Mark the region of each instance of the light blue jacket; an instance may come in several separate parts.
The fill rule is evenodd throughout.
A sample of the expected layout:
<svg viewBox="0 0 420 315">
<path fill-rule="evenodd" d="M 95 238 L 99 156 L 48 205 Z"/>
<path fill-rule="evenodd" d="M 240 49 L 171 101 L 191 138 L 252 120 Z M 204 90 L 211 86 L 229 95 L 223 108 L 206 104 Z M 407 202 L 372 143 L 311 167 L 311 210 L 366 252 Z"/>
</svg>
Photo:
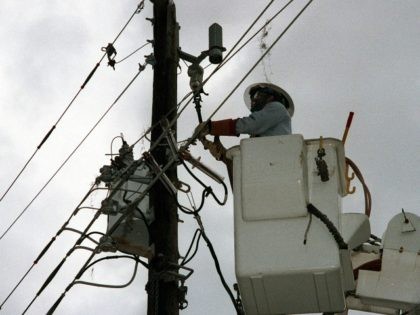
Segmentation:
<svg viewBox="0 0 420 315">
<path fill-rule="evenodd" d="M 236 123 L 236 130 L 237 134 L 249 134 L 252 136 L 265 136 L 286 135 L 291 134 L 291 118 L 287 110 L 283 104 L 279 102 L 271 102 L 266 104 L 262 110 L 251 113 L 249 116 L 238 119 Z"/>
</svg>

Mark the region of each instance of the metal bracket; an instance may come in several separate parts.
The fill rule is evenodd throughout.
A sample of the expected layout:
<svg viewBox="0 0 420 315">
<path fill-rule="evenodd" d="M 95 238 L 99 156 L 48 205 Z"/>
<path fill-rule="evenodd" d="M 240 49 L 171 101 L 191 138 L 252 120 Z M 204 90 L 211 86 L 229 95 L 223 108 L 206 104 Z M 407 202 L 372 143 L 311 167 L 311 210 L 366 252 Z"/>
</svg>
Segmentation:
<svg viewBox="0 0 420 315">
<path fill-rule="evenodd" d="M 168 191 L 176 195 L 177 191 L 177 190 L 173 183 L 172 182 L 162 170 L 162 169 L 151 154 L 148 152 L 144 152 L 143 155 L 145 161 L 150 168 L 155 174 L 156 176 L 160 176 L 159 179 L 161 181 Z"/>
</svg>

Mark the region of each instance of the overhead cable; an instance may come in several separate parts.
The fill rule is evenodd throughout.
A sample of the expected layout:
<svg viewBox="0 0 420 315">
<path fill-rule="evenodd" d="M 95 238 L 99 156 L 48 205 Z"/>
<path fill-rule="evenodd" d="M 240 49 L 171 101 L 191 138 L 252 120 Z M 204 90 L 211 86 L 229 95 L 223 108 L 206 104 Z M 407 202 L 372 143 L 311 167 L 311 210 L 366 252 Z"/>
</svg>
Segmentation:
<svg viewBox="0 0 420 315">
<path fill-rule="evenodd" d="M 245 37 L 261 18 L 263 15 L 273 3 L 276 0 L 271 0 L 266 6 L 259 14 L 254 20 L 251 24 L 237 41 L 232 48 L 231 48 L 223 59 L 222 63 L 217 66 L 205 80 L 204 79 L 203 86 L 204 86 L 211 77 L 218 71 L 228 62 L 232 59 L 232 57 L 238 53 L 250 40 L 248 41 L 243 45 L 235 52 L 234 51 L 235 49 Z M 290 3 L 294 1 L 295 0 L 290 0 L 280 11 L 278 14 L 286 8 Z M 256 34 L 255 34 L 250 38 L 252 39 Z M 261 29 L 257 32 L 257 33 L 261 31 Z M 229 55 L 234 54 L 231 56 Z"/>
<path fill-rule="evenodd" d="M 223 65 L 228 62 L 248 44 L 262 31 L 263 31 L 265 27 L 269 24 L 283 12 L 294 0 L 290 0 L 289 2 L 284 5 L 281 9 L 268 20 L 266 21 L 264 25 L 255 32 L 251 37 L 247 39 L 247 41 L 243 44 L 228 58 L 226 57 L 222 63 L 221 66 L 225 66 Z"/>
<path fill-rule="evenodd" d="M 93 76 L 103 60 L 107 55 L 106 51 L 88 75 L 78 91 L 71 100 L 66 107 L 57 120 L 43 138 L 33 153 L 16 176 L 0 198 L 0 202 L 2 201 L 30 163 L 37 153 L 48 139 L 56 128 L 59 123 L 62 119 L 66 113 L 73 104 L 87 84 Z M 136 14 L 140 13 L 144 6 L 144 0 L 142 0 L 134 12 L 121 30 L 115 38 L 111 44 L 114 44 L 126 28 Z"/>
<path fill-rule="evenodd" d="M 33 198 L 20 213 L 3 233 L 0 237 L 0 241 L 7 234 L 14 225 L 28 209 L 44 190 L 54 178 L 61 170 L 67 163 L 70 159 L 78 150 L 81 146 L 100 123 L 117 103 L 140 74 L 145 68 L 146 64 L 140 66 L 139 70 L 114 101 L 107 109 L 93 126 L 74 149 L 53 174 Z"/>
<path fill-rule="evenodd" d="M 150 44 L 151 44 L 151 42 L 147 42 L 147 43 L 141 46 L 125 57 L 115 63 L 117 64 L 121 63 L 129 58 L 139 51 L 143 48 Z"/>
<path fill-rule="evenodd" d="M 90 282 L 84 281 L 75 281 L 74 284 L 80 284 L 98 287 L 107 288 L 112 288 L 117 289 L 124 288 L 130 285 L 134 280 L 137 273 L 138 263 L 139 263 L 139 259 L 133 259 L 135 260 L 135 264 L 134 269 L 132 276 L 128 282 L 124 284 L 120 285 L 101 284 L 97 283 Z M 130 257 L 128 256 L 121 256 L 117 258 L 114 257 L 113 259 L 116 259 L 124 257 Z M 89 269 L 90 268 L 86 268 L 85 270 Z M 96 263 L 99 261 L 95 262 Z"/>
</svg>

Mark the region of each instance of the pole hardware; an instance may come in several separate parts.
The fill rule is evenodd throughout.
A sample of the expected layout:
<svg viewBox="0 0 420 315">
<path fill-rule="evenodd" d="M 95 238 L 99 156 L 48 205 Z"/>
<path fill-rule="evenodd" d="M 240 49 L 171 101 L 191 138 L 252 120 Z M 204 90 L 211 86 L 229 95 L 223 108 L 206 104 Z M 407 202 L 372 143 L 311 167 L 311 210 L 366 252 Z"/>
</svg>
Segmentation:
<svg viewBox="0 0 420 315">
<path fill-rule="evenodd" d="M 102 236 L 99 241 L 99 245 L 97 247 L 97 251 L 98 253 L 103 252 L 115 252 L 117 251 L 117 247 L 115 242 L 112 238 L 111 236 Z"/>
<path fill-rule="evenodd" d="M 188 306 L 188 301 L 186 300 L 186 296 L 188 291 L 188 287 L 184 285 L 184 282 L 186 281 L 181 281 L 181 285 L 178 288 L 178 297 L 179 309 L 182 310 L 186 309 Z"/>
<path fill-rule="evenodd" d="M 106 52 L 106 53 L 108 60 L 108 66 L 111 66 L 115 71 L 115 65 L 116 63 L 115 58 L 117 54 L 117 52 L 115 48 L 112 43 L 109 43 L 106 47 L 102 47 L 101 50 L 102 51 Z"/>
<path fill-rule="evenodd" d="M 203 173 L 211 178 L 218 183 L 221 184 L 224 182 L 224 178 L 220 175 L 207 166 L 203 164 L 200 160 L 200 158 L 196 158 L 191 155 L 188 150 L 182 150 L 181 154 L 180 154 L 182 159 L 188 162 L 194 167 L 198 169 Z"/>
<path fill-rule="evenodd" d="M 175 160 L 178 162 L 179 158 L 178 157 L 179 153 L 178 152 L 178 146 L 174 132 L 171 128 L 168 120 L 166 117 L 160 121 L 161 126 L 165 134 L 166 140 L 170 149 L 171 152 Z"/>
<path fill-rule="evenodd" d="M 147 64 L 150 64 L 153 68 L 156 64 L 156 59 L 153 53 L 150 54 L 145 56 L 145 60 Z M 153 43 L 154 43 L 154 41 L 150 41 Z"/>
<path fill-rule="evenodd" d="M 151 154 L 147 152 L 146 151 L 143 155 L 145 159 L 146 163 L 155 174 L 157 177 L 160 173 L 161 174 L 159 178 L 160 180 L 168 191 L 174 195 L 176 195 L 177 191 L 176 187 L 175 186 L 165 173 L 164 173 L 162 169 Z"/>
<path fill-rule="evenodd" d="M 318 171 L 318 176 L 320 176 L 322 182 L 327 182 L 329 179 L 328 167 L 326 161 L 322 158 L 326 155 L 325 150 L 323 146 L 323 139 L 324 138 L 320 137 L 320 145 L 318 150 L 317 151 L 317 156 L 315 159 Z"/>
<path fill-rule="evenodd" d="M 192 64 L 188 68 L 188 75 L 190 78 L 190 87 L 193 92 L 194 97 L 195 109 L 196 109 L 199 122 L 203 122 L 201 114 L 201 103 L 202 101 L 201 94 L 209 95 L 203 91 L 203 80 L 204 70 L 199 64 L 208 56 L 210 61 L 213 64 L 220 64 L 223 59 L 223 52 L 227 49 L 223 47 L 222 28 L 219 24 L 215 23 L 209 27 L 209 49 L 201 52 L 201 54 L 197 57 L 182 51 L 179 47 L 178 53 L 180 58 Z"/>
</svg>

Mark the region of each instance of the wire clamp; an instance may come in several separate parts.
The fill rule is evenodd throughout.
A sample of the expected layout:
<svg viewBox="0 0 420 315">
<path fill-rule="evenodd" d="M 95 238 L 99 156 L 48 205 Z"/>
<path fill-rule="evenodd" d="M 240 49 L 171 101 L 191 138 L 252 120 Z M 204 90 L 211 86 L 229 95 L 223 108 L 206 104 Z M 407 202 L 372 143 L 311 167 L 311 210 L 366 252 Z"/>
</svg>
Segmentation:
<svg viewBox="0 0 420 315">
<path fill-rule="evenodd" d="M 188 291 L 188 287 L 184 285 L 184 282 L 186 281 L 181 281 L 181 285 L 178 288 L 178 297 L 179 309 L 182 310 L 186 309 L 188 306 L 188 301 L 186 300 L 186 296 Z"/>
<path fill-rule="evenodd" d="M 106 53 L 108 60 L 108 66 L 111 66 L 115 71 L 115 65 L 116 63 L 115 58 L 117 54 L 117 52 L 115 48 L 112 43 L 109 43 L 108 46 L 104 47 L 101 48 L 102 51 L 106 52 Z"/>
<path fill-rule="evenodd" d="M 153 53 L 149 54 L 151 55 L 146 55 L 145 58 L 147 60 L 145 60 L 147 64 L 149 64 L 153 67 L 155 66 L 157 62 L 155 57 Z"/>
<path fill-rule="evenodd" d="M 117 250 L 116 244 L 112 237 L 108 236 L 102 236 L 99 241 L 99 245 L 98 245 L 96 250 L 98 253 L 103 252 L 116 252 Z"/>
<path fill-rule="evenodd" d="M 144 152 L 143 155 L 144 158 L 146 163 L 154 174 L 159 177 L 160 180 L 167 190 L 174 195 L 176 195 L 177 191 L 177 190 L 173 183 L 163 171 L 162 169 L 152 155 L 148 152 Z"/>
<path fill-rule="evenodd" d="M 138 4 L 137 9 L 135 13 L 138 14 L 144 9 L 144 0 L 143 0 Z"/>
</svg>

